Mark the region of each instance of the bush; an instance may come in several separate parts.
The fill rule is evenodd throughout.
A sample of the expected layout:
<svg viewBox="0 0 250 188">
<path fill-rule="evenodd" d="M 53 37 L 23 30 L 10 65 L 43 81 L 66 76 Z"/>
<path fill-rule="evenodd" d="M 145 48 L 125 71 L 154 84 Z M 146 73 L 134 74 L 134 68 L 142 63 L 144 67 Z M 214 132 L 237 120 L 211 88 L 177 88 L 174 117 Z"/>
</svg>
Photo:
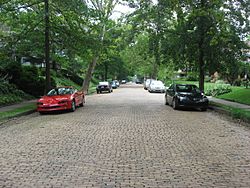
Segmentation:
<svg viewBox="0 0 250 188">
<path fill-rule="evenodd" d="M 36 67 L 26 66 L 28 67 L 23 67 L 22 76 L 21 74 L 20 80 L 18 86 L 21 90 L 25 91 L 25 92 L 37 97 L 43 95 L 45 87 L 45 80 L 43 77 L 39 77 L 38 71 Z"/>
<path fill-rule="evenodd" d="M 17 89 L 15 85 L 9 83 L 2 79 L 0 79 L 0 96 L 1 94 L 0 101 L 0 106 L 11 104 L 23 101 L 24 100 L 28 100 L 33 98 L 33 97 L 27 94 L 22 91 Z"/>
<path fill-rule="evenodd" d="M 211 96 L 216 96 L 231 92 L 232 90 L 230 85 L 228 84 L 214 84 L 214 86 L 209 86 L 211 87 L 206 88 L 205 93 L 206 95 Z"/>
<path fill-rule="evenodd" d="M 189 72 L 187 76 L 186 81 L 198 81 L 199 79 L 198 74 L 193 72 Z"/>
</svg>

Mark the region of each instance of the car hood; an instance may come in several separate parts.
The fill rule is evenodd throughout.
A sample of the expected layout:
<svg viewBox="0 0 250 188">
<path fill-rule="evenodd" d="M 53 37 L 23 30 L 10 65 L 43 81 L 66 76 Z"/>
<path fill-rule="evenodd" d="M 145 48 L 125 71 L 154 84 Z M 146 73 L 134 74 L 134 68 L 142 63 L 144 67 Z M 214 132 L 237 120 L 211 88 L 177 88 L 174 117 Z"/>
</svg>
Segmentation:
<svg viewBox="0 0 250 188">
<path fill-rule="evenodd" d="M 37 101 L 40 102 L 48 104 L 54 104 L 60 102 L 58 101 L 66 100 L 70 100 L 71 95 L 57 95 L 53 96 L 44 96 Z"/>
</svg>

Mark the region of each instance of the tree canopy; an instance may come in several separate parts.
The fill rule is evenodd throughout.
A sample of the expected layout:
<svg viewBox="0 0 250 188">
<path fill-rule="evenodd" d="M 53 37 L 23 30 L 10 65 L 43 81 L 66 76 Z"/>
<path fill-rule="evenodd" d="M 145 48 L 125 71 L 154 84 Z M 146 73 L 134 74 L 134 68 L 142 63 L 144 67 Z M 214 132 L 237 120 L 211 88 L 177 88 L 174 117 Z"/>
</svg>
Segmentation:
<svg viewBox="0 0 250 188">
<path fill-rule="evenodd" d="M 68 69 L 84 78 L 83 90 L 87 91 L 92 76 L 104 79 L 122 79 L 129 75 L 140 75 L 144 77 L 171 79 L 174 71 L 180 69 L 186 72 L 198 73 L 200 89 L 204 89 L 204 75 L 210 75 L 217 71 L 232 84 L 239 74 L 240 68 L 240 62 L 243 58 L 243 49 L 247 49 L 245 41 L 249 35 L 249 12 L 250 2 L 246 0 L 197 0 L 193 1 L 181 0 L 160 0 L 156 1 L 132 0 L 107 0 L 103 1 L 95 0 L 49 0 L 50 63 L 57 63 L 64 69 Z M 3 0 L 0 4 L 0 56 L 1 66 L 11 61 L 19 61 L 23 57 L 33 57 L 44 61 L 45 57 L 44 49 L 45 13 L 43 0 Z M 124 4 L 135 10 L 130 14 L 126 15 L 117 20 L 112 20 L 111 16 L 117 4 Z"/>
</svg>

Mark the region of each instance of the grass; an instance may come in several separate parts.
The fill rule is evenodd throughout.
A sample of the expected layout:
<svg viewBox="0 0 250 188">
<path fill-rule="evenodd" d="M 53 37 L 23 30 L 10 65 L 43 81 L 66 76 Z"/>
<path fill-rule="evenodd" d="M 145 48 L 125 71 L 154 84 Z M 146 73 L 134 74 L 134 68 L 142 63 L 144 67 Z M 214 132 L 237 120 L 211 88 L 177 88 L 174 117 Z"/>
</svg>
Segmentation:
<svg viewBox="0 0 250 188">
<path fill-rule="evenodd" d="M 211 105 L 216 106 L 225 110 L 228 112 L 229 112 L 230 116 L 231 116 L 235 119 L 240 119 L 250 122 L 250 111 L 248 110 L 241 109 L 229 106 L 228 106 L 214 102 L 210 102 Z"/>
<path fill-rule="evenodd" d="M 3 112 L 0 112 L 0 120 L 2 120 L 18 116 L 22 114 L 36 109 L 36 105 L 34 104 L 29 104 L 27 105 L 22 107 L 7 111 Z"/>
<path fill-rule="evenodd" d="M 232 92 L 221 95 L 216 98 L 218 98 L 227 100 L 240 103 L 250 105 L 250 88 L 247 89 L 243 87 L 232 87 Z"/>
<path fill-rule="evenodd" d="M 54 77 L 55 81 L 56 81 L 56 85 L 59 86 L 72 86 L 78 90 L 82 89 L 80 88 L 82 87 L 78 85 L 74 82 L 68 79 L 60 77 Z"/>
</svg>

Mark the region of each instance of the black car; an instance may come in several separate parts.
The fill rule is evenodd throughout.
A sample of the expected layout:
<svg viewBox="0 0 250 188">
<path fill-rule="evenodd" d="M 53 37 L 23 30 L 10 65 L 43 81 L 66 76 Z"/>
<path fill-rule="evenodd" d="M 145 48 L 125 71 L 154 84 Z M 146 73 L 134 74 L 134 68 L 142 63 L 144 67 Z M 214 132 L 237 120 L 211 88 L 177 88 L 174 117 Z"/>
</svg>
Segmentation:
<svg viewBox="0 0 250 188">
<path fill-rule="evenodd" d="M 165 99 L 165 103 L 166 105 L 169 104 L 175 109 L 177 109 L 181 107 L 200 108 L 202 111 L 206 111 L 208 107 L 208 99 L 200 90 L 196 85 L 188 84 L 173 84 L 166 90 Z"/>
<path fill-rule="evenodd" d="M 99 82 L 99 83 L 96 88 L 97 94 L 102 93 L 104 91 L 109 92 L 109 93 L 113 92 L 111 84 L 109 82 L 103 81 L 105 82 Z"/>
</svg>

